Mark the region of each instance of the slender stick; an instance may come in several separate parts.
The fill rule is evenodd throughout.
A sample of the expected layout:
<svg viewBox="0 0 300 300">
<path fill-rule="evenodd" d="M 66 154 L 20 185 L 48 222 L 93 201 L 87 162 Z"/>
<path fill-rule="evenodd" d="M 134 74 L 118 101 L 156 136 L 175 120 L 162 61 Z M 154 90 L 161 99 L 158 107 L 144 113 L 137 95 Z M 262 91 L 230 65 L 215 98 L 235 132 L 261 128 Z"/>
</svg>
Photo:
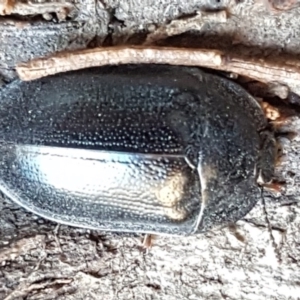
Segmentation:
<svg viewBox="0 0 300 300">
<path fill-rule="evenodd" d="M 293 61 L 285 62 L 271 61 L 255 58 L 242 58 L 230 53 L 227 53 L 217 50 L 167 47 L 149 46 L 119 46 L 117 47 L 111 47 L 88 49 L 71 52 L 65 52 L 44 58 L 40 58 L 24 63 L 19 64 L 16 68 L 18 75 L 22 80 L 27 81 L 63 72 L 107 65 L 132 64 L 163 64 L 205 67 L 235 73 L 265 83 L 271 83 L 273 82 L 286 85 L 290 87 L 299 85 L 300 79 L 300 68 L 299 61 L 291 62 Z"/>
</svg>

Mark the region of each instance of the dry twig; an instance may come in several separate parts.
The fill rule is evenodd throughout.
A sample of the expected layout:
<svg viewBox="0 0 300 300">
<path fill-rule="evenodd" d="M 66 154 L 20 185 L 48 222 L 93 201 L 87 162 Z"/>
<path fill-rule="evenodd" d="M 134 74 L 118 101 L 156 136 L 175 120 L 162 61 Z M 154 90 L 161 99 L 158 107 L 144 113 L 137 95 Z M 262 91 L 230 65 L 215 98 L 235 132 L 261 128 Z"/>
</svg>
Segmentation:
<svg viewBox="0 0 300 300">
<path fill-rule="evenodd" d="M 108 65 L 131 64 L 163 64 L 204 67 L 235 73 L 267 84 L 274 83 L 287 86 L 293 91 L 299 94 L 300 68 L 298 61 L 280 62 L 276 60 L 269 61 L 264 59 L 240 57 L 230 53 L 217 50 L 199 49 L 193 49 L 169 47 L 141 46 L 122 46 L 120 47 L 113 47 L 89 49 L 81 50 L 73 52 L 67 52 L 59 53 L 53 56 L 33 60 L 26 63 L 19 64 L 16 69 L 21 79 L 27 81 L 66 71 L 77 70 L 85 68 Z"/>
</svg>

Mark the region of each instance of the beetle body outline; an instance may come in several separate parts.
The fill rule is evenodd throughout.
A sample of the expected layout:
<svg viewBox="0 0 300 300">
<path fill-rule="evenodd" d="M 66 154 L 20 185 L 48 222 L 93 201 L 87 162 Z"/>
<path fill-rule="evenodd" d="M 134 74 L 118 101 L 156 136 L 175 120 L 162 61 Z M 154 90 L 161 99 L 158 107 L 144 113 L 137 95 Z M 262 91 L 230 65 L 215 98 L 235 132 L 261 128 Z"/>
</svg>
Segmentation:
<svg viewBox="0 0 300 300">
<path fill-rule="evenodd" d="M 103 230 L 183 235 L 207 231 L 213 227 L 237 221 L 248 213 L 260 198 L 260 191 L 257 182 L 258 177 L 269 182 L 273 173 L 275 157 L 275 143 L 262 110 L 256 100 L 238 85 L 227 79 L 204 72 L 197 68 L 137 65 L 87 69 L 55 75 L 30 82 L 15 81 L 1 91 L 0 117 L 1 153 L 0 189 L 13 200 L 32 212 L 60 223 L 76 226 Z M 65 165 L 65 177 L 60 177 L 57 171 L 50 176 L 51 164 L 57 167 Z M 84 180 L 86 176 L 72 167 L 76 162 L 86 173 L 97 170 L 89 180 Z M 110 189 L 114 191 L 110 194 L 105 191 Z"/>
</svg>

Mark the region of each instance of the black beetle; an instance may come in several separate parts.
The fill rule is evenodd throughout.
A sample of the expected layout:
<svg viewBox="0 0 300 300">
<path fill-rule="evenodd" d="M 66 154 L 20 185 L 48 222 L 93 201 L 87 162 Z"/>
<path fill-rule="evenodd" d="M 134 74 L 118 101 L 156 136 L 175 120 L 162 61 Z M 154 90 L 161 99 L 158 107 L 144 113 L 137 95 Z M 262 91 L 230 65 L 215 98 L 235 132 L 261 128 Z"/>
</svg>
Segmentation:
<svg viewBox="0 0 300 300">
<path fill-rule="evenodd" d="M 56 75 L 29 82 L 15 81 L 3 88 L 0 94 L 0 163 L 0 189 L 6 196 L 31 211 L 48 219 L 73 226 L 114 231 L 184 235 L 203 232 L 214 227 L 234 222 L 245 216 L 257 202 L 261 195 L 258 182 L 270 181 L 273 175 L 276 151 L 274 138 L 259 103 L 241 87 L 228 79 L 193 68 L 159 65 L 120 66 L 88 69 Z"/>
</svg>

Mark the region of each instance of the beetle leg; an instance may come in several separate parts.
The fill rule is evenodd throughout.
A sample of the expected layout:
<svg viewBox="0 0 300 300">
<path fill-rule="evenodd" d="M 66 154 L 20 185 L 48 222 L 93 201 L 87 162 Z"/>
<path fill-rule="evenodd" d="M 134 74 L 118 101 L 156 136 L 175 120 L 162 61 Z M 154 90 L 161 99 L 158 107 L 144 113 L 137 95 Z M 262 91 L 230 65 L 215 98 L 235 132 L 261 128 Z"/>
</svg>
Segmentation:
<svg viewBox="0 0 300 300">
<path fill-rule="evenodd" d="M 147 250 L 151 248 L 152 248 L 154 239 L 154 235 L 150 234 L 145 234 L 144 239 L 143 237 L 142 247 Z"/>
<path fill-rule="evenodd" d="M 283 157 L 284 157 L 283 155 L 283 151 L 281 143 L 277 140 L 276 139 L 276 144 L 277 148 L 276 146 L 277 151 L 276 155 L 275 166 L 277 167 L 281 165 Z"/>
<path fill-rule="evenodd" d="M 260 154 L 260 159 L 259 157 L 258 163 L 256 167 L 257 172 L 256 177 L 257 175 L 257 182 L 262 185 L 266 183 L 270 183 L 273 177 L 274 173 L 274 157 L 276 160 L 278 150 L 277 149 L 277 145 L 275 140 L 271 132 L 267 131 L 263 131 L 261 132 L 260 133 L 262 144 Z"/>
<path fill-rule="evenodd" d="M 283 192 L 285 185 L 284 183 L 276 182 L 273 182 L 269 183 L 263 184 L 264 189 L 272 193 L 277 194 L 281 194 Z"/>
<path fill-rule="evenodd" d="M 263 142 L 261 150 L 261 157 L 257 166 L 257 183 L 263 187 L 266 190 L 272 193 L 277 194 L 282 192 L 285 185 L 282 183 L 272 181 L 273 178 L 275 166 L 279 164 L 281 159 L 280 152 L 280 146 L 279 142 L 272 137 L 271 133 L 267 131 L 264 131 L 260 133 Z M 275 157 L 275 162 L 273 161 Z M 264 160 L 261 159 L 264 157 Z"/>
</svg>

